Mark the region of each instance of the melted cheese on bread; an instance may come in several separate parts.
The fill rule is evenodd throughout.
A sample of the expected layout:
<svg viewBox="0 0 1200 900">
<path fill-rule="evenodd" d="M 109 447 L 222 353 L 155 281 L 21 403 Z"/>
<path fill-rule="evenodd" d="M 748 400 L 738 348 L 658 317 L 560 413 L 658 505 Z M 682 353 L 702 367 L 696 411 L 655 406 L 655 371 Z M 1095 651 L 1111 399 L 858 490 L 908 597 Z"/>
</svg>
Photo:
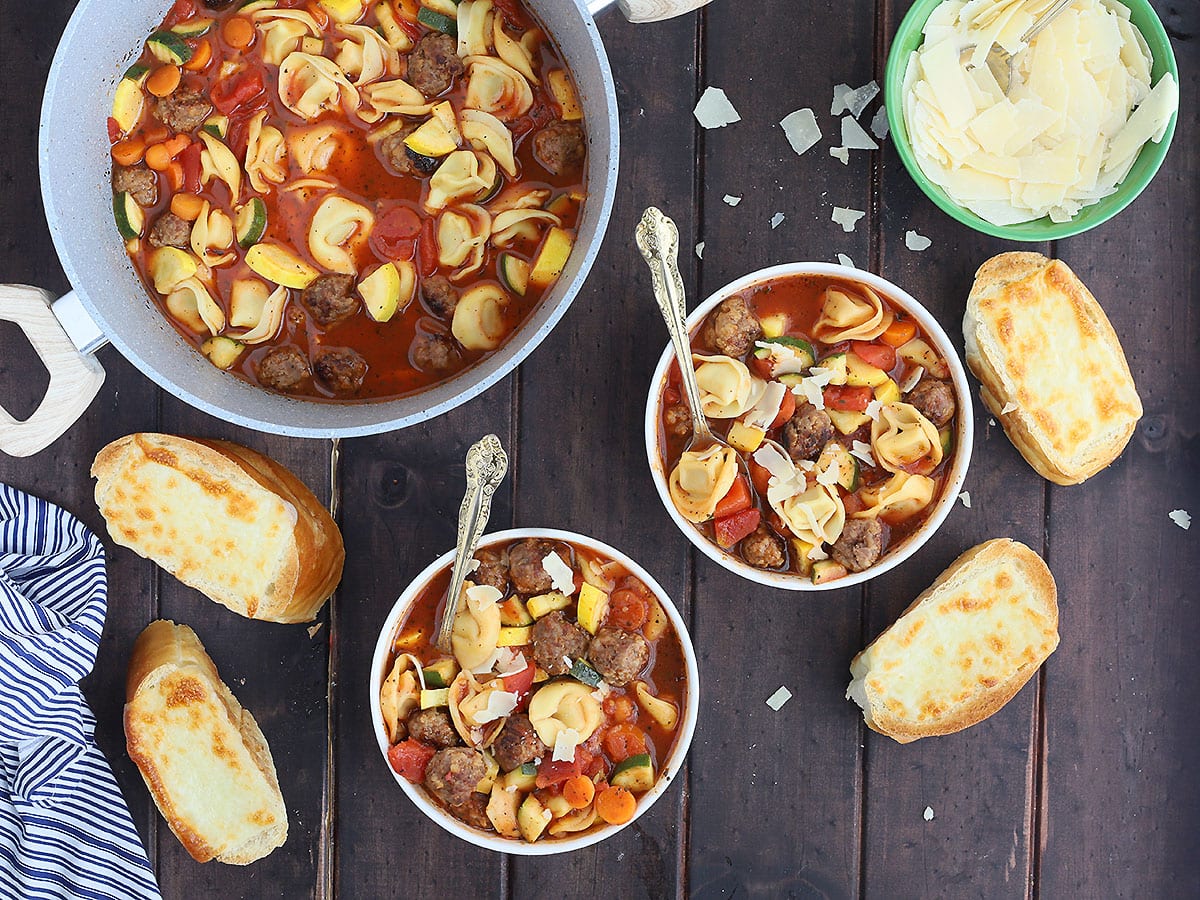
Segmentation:
<svg viewBox="0 0 1200 900">
<path fill-rule="evenodd" d="M 1053 580 L 1041 559 L 1023 544 L 999 539 L 985 543 L 963 555 L 892 626 L 856 657 L 850 669 L 854 678 L 847 695 L 863 706 L 868 725 L 903 742 L 926 736 L 957 731 L 990 716 L 1014 695 L 1058 644 L 1057 609 Z"/>
<path fill-rule="evenodd" d="M 1095 298 L 1064 263 L 1033 253 L 1005 253 L 990 260 L 977 271 L 964 322 L 968 364 L 983 383 L 982 399 L 1030 464 L 1045 477 L 1059 484 L 1077 484 L 1109 464 L 1122 452 L 1142 414 L 1142 406 L 1118 337 Z"/>
</svg>

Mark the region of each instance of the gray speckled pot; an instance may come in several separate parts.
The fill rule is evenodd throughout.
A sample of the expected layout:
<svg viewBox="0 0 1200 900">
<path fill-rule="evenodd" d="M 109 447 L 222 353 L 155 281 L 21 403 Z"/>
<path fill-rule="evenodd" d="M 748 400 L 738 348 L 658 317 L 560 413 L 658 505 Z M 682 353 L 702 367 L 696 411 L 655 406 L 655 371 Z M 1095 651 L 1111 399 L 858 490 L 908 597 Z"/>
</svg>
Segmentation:
<svg viewBox="0 0 1200 900">
<path fill-rule="evenodd" d="M 584 208 L 577 246 L 560 280 L 532 316 L 499 352 L 448 382 L 409 398 L 375 403 L 347 404 L 321 403 L 275 396 L 219 371 L 183 341 L 148 298 L 112 226 L 109 147 L 104 126 L 117 80 L 166 11 L 167 0 L 81 0 L 63 35 L 50 70 L 41 119 L 39 160 L 44 204 L 51 233 L 65 271 L 74 289 L 69 302 L 54 306 L 61 318 L 86 311 L 106 339 L 162 388 L 205 412 L 249 428 L 287 435 L 323 438 L 364 435 L 403 428 L 443 413 L 478 395 L 514 369 L 550 332 L 576 296 L 597 254 L 612 209 L 618 169 L 618 121 L 615 91 L 608 60 L 595 25 L 582 0 L 526 0 L 554 35 L 579 85 L 590 137 L 588 180 L 590 196 Z M 89 338 L 87 323 L 64 321 L 70 335 L 83 349 L 92 350 L 102 342 Z"/>
</svg>

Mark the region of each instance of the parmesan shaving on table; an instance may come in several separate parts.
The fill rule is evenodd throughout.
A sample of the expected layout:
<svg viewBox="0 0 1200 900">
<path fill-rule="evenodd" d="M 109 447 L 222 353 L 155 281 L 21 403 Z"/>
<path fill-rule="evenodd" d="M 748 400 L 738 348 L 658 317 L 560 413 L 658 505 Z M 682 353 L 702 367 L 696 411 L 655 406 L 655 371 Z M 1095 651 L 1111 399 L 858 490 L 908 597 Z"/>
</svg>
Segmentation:
<svg viewBox="0 0 1200 900">
<path fill-rule="evenodd" d="M 730 206 L 735 207 L 742 201 L 742 197 L 726 194 L 723 198 L 724 202 Z"/>
<path fill-rule="evenodd" d="M 865 215 L 865 211 L 861 211 L 848 208 L 838 207 L 834 207 L 831 218 L 833 222 L 840 225 L 846 233 L 853 232 L 858 221 Z"/>
<path fill-rule="evenodd" d="M 703 254 L 705 246 L 705 242 L 701 241 L 696 244 L 695 249 L 695 253 L 698 259 L 703 259 Z"/>
<path fill-rule="evenodd" d="M 741 121 L 740 115 L 729 100 L 723 89 L 708 86 L 693 110 L 696 119 L 701 126 L 707 129 L 719 128 Z"/>
<path fill-rule="evenodd" d="M 848 165 L 849 159 L 849 150 L 845 147 L 830 147 L 829 152 L 832 157 L 841 161 L 843 165 Z"/>
<path fill-rule="evenodd" d="M 852 259 L 847 255 L 840 252 L 836 254 L 839 263 L 844 266 L 852 268 L 856 268 L 856 267 Z"/>
<path fill-rule="evenodd" d="M 799 155 L 804 153 L 820 141 L 822 134 L 816 122 L 815 115 L 809 107 L 792 112 L 779 122 L 793 150 Z"/>
<path fill-rule="evenodd" d="M 924 236 L 913 230 L 907 230 L 905 236 L 905 244 L 908 249 L 915 252 L 920 252 L 929 248 L 932 242 L 928 237 Z"/>
<path fill-rule="evenodd" d="M 785 704 L 791 699 L 792 695 L 790 691 L 785 687 L 781 685 L 765 702 L 772 710 L 777 712 Z"/>
<path fill-rule="evenodd" d="M 771 228 L 774 230 L 785 220 L 784 214 L 780 212 L 776 212 L 772 217 L 770 221 Z"/>
<path fill-rule="evenodd" d="M 1187 511 L 1182 509 L 1177 509 L 1171 511 L 1168 515 L 1171 520 L 1178 526 L 1184 530 L 1190 529 L 1191 517 Z"/>
<path fill-rule="evenodd" d="M 1178 86 L 1169 72 L 1150 88 L 1152 61 L 1142 35 L 1129 20 L 1129 9 L 1116 0 L 1078 0 L 1026 45 L 1019 38 L 1053 0 L 969 0 L 947 0 L 935 9 L 924 27 L 925 40 L 909 59 L 904 81 L 904 117 L 919 168 L 955 202 L 993 224 L 1003 226 L 1049 217 L 1053 222 L 1067 222 L 1083 208 L 1115 193 L 1147 141 L 1161 141 L 1178 106 Z M 1016 55 L 1011 85 L 1006 97 L 984 60 L 993 42 Z M 961 48 L 975 45 L 973 57 L 960 61 Z"/>
<path fill-rule="evenodd" d="M 965 508 L 970 509 L 971 507 L 971 499 L 969 491 L 962 491 L 958 496 L 958 498 L 962 503 Z"/>
<path fill-rule="evenodd" d="M 844 116 L 841 120 L 841 128 L 842 146 L 847 150 L 875 150 L 879 149 L 878 143 L 872 139 L 855 119 L 849 116 Z"/>
<path fill-rule="evenodd" d="M 878 140 L 883 140 L 888 136 L 890 125 L 887 115 L 887 110 L 886 105 L 881 105 L 874 115 L 870 123 L 870 130 Z"/>
</svg>

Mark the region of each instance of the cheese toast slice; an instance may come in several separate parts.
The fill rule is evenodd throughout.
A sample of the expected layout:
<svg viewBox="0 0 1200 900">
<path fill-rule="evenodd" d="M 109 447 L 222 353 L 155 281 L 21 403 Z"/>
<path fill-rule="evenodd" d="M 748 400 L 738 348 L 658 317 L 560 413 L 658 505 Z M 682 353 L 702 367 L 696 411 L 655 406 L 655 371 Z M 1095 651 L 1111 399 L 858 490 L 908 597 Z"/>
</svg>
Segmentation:
<svg viewBox="0 0 1200 900">
<path fill-rule="evenodd" d="M 113 442 L 99 452 L 90 472 L 97 480 L 95 497 L 114 541 L 157 563 L 183 582 L 245 617 L 278 622 L 311 622 L 340 580 L 344 559 L 343 541 L 334 521 L 310 490 L 286 469 L 264 455 L 230 442 L 177 437 L 163 434 L 136 433 Z"/>
<path fill-rule="evenodd" d="M 990 259 L 979 268 L 967 302 L 963 325 L 967 364 L 982 383 L 981 398 L 1014 445 L 1035 470 L 1050 481 L 1065 485 L 1080 483 L 1112 463 L 1125 449 L 1144 410 L 1119 340 L 1099 303 L 1065 263 L 1031 252 L 1007 252 Z"/>
<path fill-rule="evenodd" d="M 1059 644 L 1056 585 L 1044 561 L 1025 545 L 1005 538 L 982 543 L 958 557 L 898 620 L 855 657 L 851 665 L 852 680 L 845 695 L 861 706 L 867 726 L 902 743 L 961 730 L 992 716 L 1014 696 Z"/>
<path fill-rule="evenodd" d="M 128 669 L 124 721 L 129 757 L 135 762 L 162 816 L 189 853 L 200 862 L 212 860 L 243 866 L 264 857 L 285 842 L 288 829 L 287 815 L 270 750 L 256 721 L 221 680 L 215 666 L 192 629 L 163 619 L 151 623 L 136 640 Z"/>
</svg>

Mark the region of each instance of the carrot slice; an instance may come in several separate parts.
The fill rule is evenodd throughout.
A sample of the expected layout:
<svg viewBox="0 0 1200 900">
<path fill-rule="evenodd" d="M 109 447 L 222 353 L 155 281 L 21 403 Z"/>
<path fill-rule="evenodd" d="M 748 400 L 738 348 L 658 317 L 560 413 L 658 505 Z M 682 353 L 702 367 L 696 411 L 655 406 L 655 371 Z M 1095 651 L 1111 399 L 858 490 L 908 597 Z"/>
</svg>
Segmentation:
<svg viewBox="0 0 1200 900">
<path fill-rule="evenodd" d="M 897 319 L 891 323 L 881 336 L 882 341 L 893 347 L 899 347 L 915 336 L 916 332 L 916 324 L 910 320 L 901 320 Z"/>
<path fill-rule="evenodd" d="M 608 786 L 596 797 L 596 812 L 607 824 L 618 825 L 625 824 L 631 820 L 636 810 L 636 800 L 630 791 L 624 788 Z"/>
<path fill-rule="evenodd" d="M 145 158 L 148 167 L 155 171 L 165 171 L 171 165 L 171 155 L 165 143 L 158 143 L 146 149 Z"/>
<path fill-rule="evenodd" d="M 133 166 L 142 160 L 146 150 L 145 142 L 137 138 L 132 138 L 125 140 L 119 141 L 113 146 L 111 151 L 114 161 L 123 166 Z"/>
<path fill-rule="evenodd" d="M 186 193 L 177 193 L 171 198 L 170 209 L 174 214 L 187 221 L 195 221 L 200 215 L 204 202 L 198 195 Z"/>
<path fill-rule="evenodd" d="M 591 779 L 581 774 L 568 779 L 563 785 L 563 796 L 573 809 L 584 809 L 592 802 L 595 792 L 595 786 Z"/>
<path fill-rule="evenodd" d="M 179 85 L 181 78 L 181 71 L 179 67 L 169 63 L 160 67 L 153 72 L 146 81 L 146 89 L 153 95 L 160 98 L 170 96 Z"/>
<path fill-rule="evenodd" d="M 248 48 L 253 42 L 255 37 L 255 30 L 253 25 L 246 17 L 234 16 L 225 23 L 222 30 L 222 35 L 226 43 L 232 47 L 239 50 Z"/>
<path fill-rule="evenodd" d="M 212 58 L 212 47 L 211 42 L 206 39 L 201 39 L 196 45 L 191 58 L 184 64 L 183 68 L 189 71 L 201 71 L 207 67 Z"/>
</svg>

